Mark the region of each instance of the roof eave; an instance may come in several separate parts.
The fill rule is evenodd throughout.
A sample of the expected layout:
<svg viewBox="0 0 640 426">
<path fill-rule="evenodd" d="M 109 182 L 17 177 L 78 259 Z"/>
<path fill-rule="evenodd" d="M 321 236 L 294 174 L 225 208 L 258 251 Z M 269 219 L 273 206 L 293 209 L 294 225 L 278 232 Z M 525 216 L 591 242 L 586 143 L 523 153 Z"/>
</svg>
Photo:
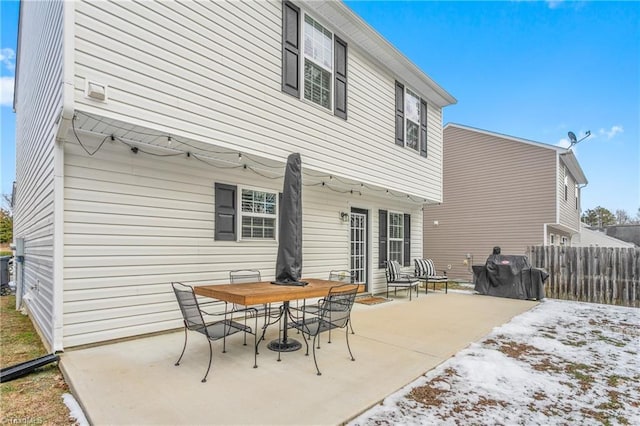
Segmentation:
<svg viewBox="0 0 640 426">
<path fill-rule="evenodd" d="M 433 104 L 441 108 L 457 103 L 456 99 L 440 86 L 418 67 L 341 1 L 321 0 L 322 1 L 313 0 L 309 1 L 301 1 L 307 9 L 316 13 L 339 29 L 340 35 L 350 42 L 358 46 L 381 67 L 387 69 L 399 79 L 424 96 Z"/>
</svg>

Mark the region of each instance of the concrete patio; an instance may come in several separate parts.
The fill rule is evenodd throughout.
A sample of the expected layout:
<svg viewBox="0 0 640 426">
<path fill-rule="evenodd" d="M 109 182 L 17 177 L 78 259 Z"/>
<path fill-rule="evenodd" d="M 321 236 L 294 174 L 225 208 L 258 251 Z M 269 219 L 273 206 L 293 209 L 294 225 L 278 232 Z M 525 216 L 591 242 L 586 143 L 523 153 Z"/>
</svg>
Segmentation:
<svg viewBox="0 0 640 426">
<path fill-rule="evenodd" d="M 322 376 L 317 377 L 312 356 L 306 357 L 304 350 L 282 354 L 282 361 L 277 363 L 277 355 L 261 343 L 257 369 L 253 368 L 252 346 L 242 346 L 242 334 L 233 335 L 227 342 L 227 354 L 221 354 L 222 341 L 215 342 L 212 369 L 206 383 L 200 382 L 207 366 L 208 352 L 206 338 L 191 332 L 185 355 L 179 367 L 174 366 L 183 344 L 183 331 L 89 348 L 68 351 L 61 355 L 61 367 L 74 394 L 83 407 L 87 417 L 93 425 L 124 424 L 297 424 L 332 425 L 343 424 L 442 362 L 470 343 L 479 340 L 492 329 L 535 306 L 536 302 L 454 293 L 429 293 L 426 297 L 422 290 L 420 297 L 409 302 L 404 293 L 390 302 L 372 306 L 356 304 L 352 316 L 355 333 L 349 339 L 356 361 L 350 361 L 343 331 L 332 333 L 332 344 L 326 343 L 326 334 L 317 355 Z M 278 334 L 273 326 L 267 334 L 267 342 Z M 299 341 L 301 335 L 293 334 Z"/>
</svg>

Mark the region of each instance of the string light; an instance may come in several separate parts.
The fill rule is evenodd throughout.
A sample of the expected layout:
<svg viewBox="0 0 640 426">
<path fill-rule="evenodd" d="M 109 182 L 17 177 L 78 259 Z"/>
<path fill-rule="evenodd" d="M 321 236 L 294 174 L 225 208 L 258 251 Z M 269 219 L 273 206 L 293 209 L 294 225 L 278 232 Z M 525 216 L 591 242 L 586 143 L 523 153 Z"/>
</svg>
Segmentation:
<svg viewBox="0 0 640 426">
<path fill-rule="evenodd" d="M 78 110 L 72 121 L 72 127 L 75 138 L 86 153 L 90 156 L 95 155 L 102 147 L 106 140 L 117 141 L 127 146 L 135 154 L 142 153 L 153 156 L 166 157 L 183 155 L 187 158 L 194 158 L 210 166 L 220 169 L 238 169 L 249 170 L 258 175 L 267 179 L 282 179 L 282 165 L 271 165 L 240 152 L 215 150 L 200 146 L 196 146 L 188 142 L 169 135 L 164 136 L 160 133 L 151 133 L 118 126 L 112 121 L 86 113 Z M 124 131 L 128 135 L 132 134 L 140 136 L 154 137 L 153 142 L 165 138 L 168 146 L 164 146 L 129 138 L 130 142 L 112 134 L 105 136 L 95 150 L 89 151 L 78 136 L 75 124 L 79 114 L 87 118 L 106 125 L 106 126 Z M 236 154 L 239 162 L 245 157 L 260 166 L 269 169 L 278 169 L 278 171 L 268 171 L 268 173 L 277 173 L 273 176 L 269 176 L 245 163 L 241 165 L 235 164 L 221 158 L 212 157 L 178 149 L 173 142 L 205 153 L 223 155 Z M 355 191 L 361 197 L 365 188 L 374 192 L 383 192 L 397 198 L 405 198 L 414 202 L 420 202 L 421 198 L 416 199 L 409 194 L 395 193 L 391 190 L 372 186 L 359 182 L 360 191 Z M 325 180 L 315 183 L 303 184 L 303 186 L 320 186 L 337 193 L 354 195 L 354 188 L 341 190 L 331 187 Z M 336 176 L 328 175 L 330 182 L 339 182 L 347 186 L 351 186 L 357 183 L 348 182 Z M 304 169 L 303 174 L 312 177 L 326 177 L 326 174 L 319 174 Z M 171 152 L 162 154 L 144 149 L 144 145 L 157 149 Z M 214 161 L 218 163 L 234 164 L 229 166 L 221 166 L 206 160 Z M 101 134 L 87 130 L 80 129 L 80 131 L 91 134 Z M 427 203 L 426 198 L 421 201 Z"/>
</svg>

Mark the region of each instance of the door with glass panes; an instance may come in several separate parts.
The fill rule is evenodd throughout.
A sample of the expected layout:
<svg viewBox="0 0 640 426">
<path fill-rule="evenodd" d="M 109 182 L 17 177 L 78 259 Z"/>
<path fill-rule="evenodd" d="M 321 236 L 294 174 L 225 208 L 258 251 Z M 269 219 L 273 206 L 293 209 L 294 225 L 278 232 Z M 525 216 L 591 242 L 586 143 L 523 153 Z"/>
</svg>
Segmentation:
<svg viewBox="0 0 640 426">
<path fill-rule="evenodd" d="M 365 291 L 368 290 L 368 279 L 369 275 L 368 266 L 368 211 L 363 209 L 352 208 L 350 215 L 350 268 L 354 276 L 354 282 L 361 284 L 365 284 Z"/>
</svg>

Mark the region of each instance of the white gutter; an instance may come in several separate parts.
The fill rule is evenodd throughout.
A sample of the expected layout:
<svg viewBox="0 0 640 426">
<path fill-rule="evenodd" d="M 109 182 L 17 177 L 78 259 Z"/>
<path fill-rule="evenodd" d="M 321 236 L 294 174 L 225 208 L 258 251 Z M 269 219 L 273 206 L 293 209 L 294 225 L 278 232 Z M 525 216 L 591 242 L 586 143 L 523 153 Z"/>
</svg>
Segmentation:
<svg viewBox="0 0 640 426">
<path fill-rule="evenodd" d="M 63 315 L 64 289 L 64 165 L 64 145 L 74 114 L 74 57 L 75 17 L 75 2 L 65 0 L 63 8 L 63 61 L 62 102 L 60 115 L 56 121 L 57 128 L 53 153 L 54 157 L 54 222 L 53 279 L 53 334 L 52 351 L 57 352 L 63 350 L 63 330 L 64 326 Z"/>
</svg>

